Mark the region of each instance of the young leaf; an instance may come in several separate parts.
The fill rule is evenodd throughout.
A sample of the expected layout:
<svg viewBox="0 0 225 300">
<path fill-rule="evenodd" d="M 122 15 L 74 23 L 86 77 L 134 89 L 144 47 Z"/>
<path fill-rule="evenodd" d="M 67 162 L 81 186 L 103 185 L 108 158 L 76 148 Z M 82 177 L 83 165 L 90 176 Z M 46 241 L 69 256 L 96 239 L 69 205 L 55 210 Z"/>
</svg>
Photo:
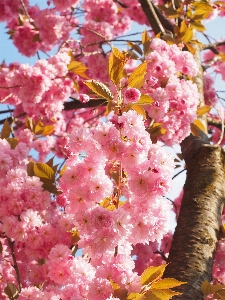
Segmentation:
<svg viewBox="0 0 225 300">
<path fill-rule="evenodd" d="M 137 75 L 128 85 L 128 87 L 136 88 L 139 89 L 144 85 L 145 81 L 144 75 L 146 74 L 140 74 L 142 75 Z"/>
<path fill-rule="evenodd" d="M 100 82 L 95 80 L 87 80 L 82 82 L 87 85 L 92 91 L 101 97 L 107 99 L 105 100 L 109 101 L 113 100 L 113 96 L 107 86 Z"/>
<path fill-rule="evenodd" d="M 209 112 L 211 109 L 211 107 L 207 105 L 203 106 L 199 108 L 198 107 L 197 114 L 199 116 L 200 116 L 204 114 Z"/>
<path fill-rule="evenodd" d="M 39 121 L 36 125 L 34 129 L 34 133 L 37 134 L 42 134 L 42 133 L 44 129 L 44 123 L 40 121 Z"/>
<path fill-rule="evenodd" d="M 5 139 L 7 140 L 11 147 L 11 149 L 15 149 L 18 144 L 19 139 L 17 138 L 9 138 Z"/>
<path fill-rule="evenodd" d="M 157 138 L 160 136 L 164 135 L 166 133 L 166 129 L 165 129 L 161 127 L 161 123 L 154 123 L 147 131 L 149 132 L 152 142 L 155 143 L 157 142 Z"/>
<path fill-rule="evenodd" d="M 155 267 L 156 266 L 151 266 L 144 270 L 144 271 L 141 276 L 141 283 L 142 285 L 146 285 L 155 281 L 161 278 L 164 272 L 167 265 L 162 265 Z"/>
<path fill-rule="evenodd" d="M 128 47 L 129 46 L 134 50 L 141 55 L 143 54 L 142 50 L 138 44 L 131 42 L 127 42 Z"/>
<path fill-rule="evenodd" d="M 54 180 L 54 172 L 52 168 L 46 164 L 44 163 L 35 163 L 34 166 L 34 175 L 40 178 L 44 178 Z"/>
<path fill-rule="evenodd" d="M 149 96 L 145 94 L 142 94 L 139 100 L 134 104 L 143 105 L 150 105 L 154 102 L 153 98 L 152 98 Z"/>
<path fill-rule="evenodd" d="M 55 128 L 53 125 L 48 125 L 44 126 L 44 128 L 41 134 L 44 136 L 46 136 L 52 134 L 54 132 Z"/>
<path fill-rule="evenodd" d="M 130 293 L 127 298 L 127 300 L 145 300 L 146 299 L 144 295 L 143 294 L 135 293 Z"/>
<path fill-rule="evenodd" d="M 190 25 L 187 29 L 186 33 L 182 36 L 182 41 L 185 43 L 187 43 L 192 40 L 193 34 L 193 29 Z"/>
<path fill-rule="evenodd" d="M 187 282 L 182 282 L 172 278 L 166 278 L 162 279 L 156 282 L 152 283 L 151 288 L 152 289 L 168 289 L 176 287 L 186 283 Z"/>
<path fill-rule="evenodd" d="M 190 52 L 192 53 L 190 54 L 195 54 L 196 50 L 191 44 L 192 43 L 186 43 L 185 45 L 189 51 Z"/>
<path fill-rule="evenodd" d="M 225 289 L 220 289 L 222 290 L 219 290 L 216 292 L 214 294 L 215 299 L 219 299 L 224 300 L 225 298 Z"/>
<path fill-rule="evenodd" d="M 19 292 L 17 286 L 12 283 L 8 283 L 4 290 L 5 294 L 7 295 L 9 299 L 14 300 L 12 299 L 17 299 L 19 295 Z"/>
<path fill-rule="evenodd" d="M 88 68 L 80 62 L 74 60 L 70 62 L 68 66 L 68 71 L 71 72 L 72 72 L 78 75 L 87 79 L 89 79 L 89 78 L 85 73 L 85 72 Z"/>
<path fill-rule="evenodd" d="M 191 23 L 192 27 L 199 31 L 204 31 L 207 29 L 203 26 L 205 25 L 203 25 L 199 22 L 195 21 L 191 21 Z"/>
<path fill-rule="evenodd" d="M 144 108 L 140 105 L 132 104 L 131 107 L 131 109 L 136 111 L 138 114 L 142 115 L 143 119 L 146 119 L 146 114 Z"/>
<path fill-rule="evenodd" d="M 132 72 L 127 81 L 128 83 L 128 87 L 133 87 L 138 89 L 142 87 L 144 84 L 144 77 L 146 73 L 147 67 L 147 63 L 145 62 L 140 65 Z"/>
<path fill-rule="evenodd" d="M 4 122 L 3 127 L 1 133 L 1 139 L 5 139 L 9 137 L 11 132 L 11 128 L 10 127 L 7 118 Z"/>
<path fill-rule="evenodd" d="M 145 57 L 150 51 L 150 38 L 146 30 L 142 33 L 142 41 L 144 52 Z"/>
<path fill-rule="evenodd" d="M 201 284 L 201 289 L 204 295 L 206 295 L 206 296 L 213 293 L 225 288 L 225 285 L 221 284 L 210 284 L 207 280 L 205 281 Z"/>
<path fill-rule="evenodd" d="M 109 75 L 111 80 L 115 85 L 119 84 L 120 81 L 123 77 L 124 72 L 123 71 L 124 66 L 127 60 L 126 57 L 126 55 L 122 53 L 119 49 L 113 47 L 112 52 L 109 58 Z"/>
<path fill-rule="evenodd" d="M 55 156 L 54 156 L 46 162 L 47 165 L 52 168 L 53 166 L 53 164 Z"/>
<path fill-rule="evenodd" d="M 199 119 L 195 119 L 197 120 L 194 120 L 194 122 L 190 124 L 191 132 L 194 136 L 199 136 L 199 137 L 201 136 L 200 131 L 200 130 L 204 132 L 206 132 L 205 129 L 204 125 L 202 123 Z"/>
<path fill-rule="evenodd" d="M 147 300 L 168 300 L 172 299 L 173 296 L 180 295 L 181 293 L 173 291 L 168 289 L 166 290 L 152 290 L 152 289 L 145 294 Z"/>
<path fill-rule="evenodd" d="M 57 190 L 56 185 L 51 182 L 47 182 L 47 181 L 43 183 L 42 188 L 47 191 L 56 195 L 61 194 L 61 192 Z M 43 179 L 40 180 L 43 182 Z"/>
<path fill-rule="evenodd" d="M 113 110 L 116 105 L 114 102 L 110 101 L 109 101 L 106 107 L 105 115 L 107 115 Z"/>
<path fill-rule="evenodd" d="M 138 75 L 142 75 L 143 73 L 146 74 L 147 68 L 147 64 L 145 61 L 144 63 L 140 64 L 131 74 L 128 79 L 128 83 L 129 83 Z"/>
<path fill-rule="evenodd" d="M 117 290 L 116 288 L 113 294 L 113 295 L 115 298 L 119 298 L 121 300 L 126 300 L 127 298 L 127 289 L 123 288 L 118 288 Z"/>
<path fill-rule="evenodd" d="M 34 162 L 31 160 L 27 165 L 27 172 L 28 176 L 31 176 L 29 177 L 35 176 L 34 171 Z"/>
</svg>

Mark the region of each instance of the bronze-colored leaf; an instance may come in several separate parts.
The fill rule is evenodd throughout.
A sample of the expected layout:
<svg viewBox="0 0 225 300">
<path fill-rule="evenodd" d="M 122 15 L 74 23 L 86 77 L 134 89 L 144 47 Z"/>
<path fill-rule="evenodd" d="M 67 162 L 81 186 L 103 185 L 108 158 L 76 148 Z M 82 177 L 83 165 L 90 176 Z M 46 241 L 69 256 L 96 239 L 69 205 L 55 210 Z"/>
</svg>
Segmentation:
<svg viewBox="0 0 225 300">
<path fill-rule="evenodd" d="M 1 133 L 1 139 L 5 139 L 9 137 L 11 133 L 11 128 L 9 124 L 7 118 L 4 122 L 3 127 Z"/>
</svg>

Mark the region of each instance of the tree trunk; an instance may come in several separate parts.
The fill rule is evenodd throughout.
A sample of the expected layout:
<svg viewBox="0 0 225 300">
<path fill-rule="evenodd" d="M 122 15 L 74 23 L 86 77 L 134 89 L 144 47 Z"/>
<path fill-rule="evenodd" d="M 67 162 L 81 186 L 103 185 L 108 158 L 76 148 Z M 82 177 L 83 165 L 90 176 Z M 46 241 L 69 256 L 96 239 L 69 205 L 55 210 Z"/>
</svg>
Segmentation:
<svg viewBox="0 0 225 300">
<path fill-rule="evenodd" d="M 168 265 L 163 277 L 171 277 L 188 283 L 176 289 L 184 294 L 174 297 L 174 299 L 191 300 L 204 299 L 201 289 L 201 284 L 206 280 L 211 281 L 211 275 L 214 255 L 218 238 L 219 232 L 221 212 L 223 208 L 225 180 L 224 177 L 224 167 L 225 155 L 221 147 L 211 145 L 199 138 L 191 135 L 183 141 L 181 145 L 183 154 L 187 168 L 187 175 L 181 209 L 174 235 L 172 244 L 168 260 Z"/>
</svg>

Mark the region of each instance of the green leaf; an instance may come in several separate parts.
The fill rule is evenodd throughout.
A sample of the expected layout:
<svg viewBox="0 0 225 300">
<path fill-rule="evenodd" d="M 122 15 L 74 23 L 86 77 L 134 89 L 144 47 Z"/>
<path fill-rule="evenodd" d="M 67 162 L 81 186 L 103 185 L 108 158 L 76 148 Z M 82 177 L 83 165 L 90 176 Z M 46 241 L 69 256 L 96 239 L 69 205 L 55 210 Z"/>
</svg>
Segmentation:
<svg viewBox="0 0 225 300">
<path fill-rule="evenodd" d="M 107 86 L 100 82 L 95 80 L 87 80 L 82 82 L 87 85 L 92 91 L 101 97 L 106 99 L 107 101 L 111 101 L 113 100 L 113 96 Z"/>
<path fill-rule="evenodd" d="M 34 166 L 34 175 L 40 178 L 44 178 L 54 180 L 54 172 L 52 168 L 46 164 L 44 163 L 35 163 Z"/>
<path fill-rule="evenodd" d="M 6 139 L 10 145 L 11 147 L 11 149 L 15 149 L 18 144 L 19 139 L 17 138 L 6 138 Z"/>
<path fill-rule="evenodd" d="M 162 279 L 156 282 L 151 285 L 151 289 L 168 289 L 176 287 L 186 283 L 187 282 L 182 282 L 172 278 L 165 278 L 163 279 Z"/>
<path fill-rule="evenodd" d="M 145 94 L 142 94 L 139 100 L 134 104 L 143 105 L 151 105 L 154 101 L 154 99 L 149 96 Z"/>
<path fill-rule="evenodd" d="M 144 270 L 144 271 L 141 276 L 141 281 L 142 285 L 146 285 L 157 280 L 162 277 L 163 274 L 167 265 L 162 265 L 155 267 L 156 266 L 151 266 Z"/>
<path fill-rule="evenodd" d="M 9 299 L 14 300 L 12 299 L 17 299 L 19 295 L 19 292 L 17 286 L 12 283 L 8 283 L 4 290 L 5 294 L 7 295 Z"/>
<path fill-rule="evenodd" d="M 4 122 L 3 127 L 1 133 L 1 139 L 5 139 L 9 137 L 11 132 L 11 128 L 10 127 L 7 118 Z"/>
</svg>

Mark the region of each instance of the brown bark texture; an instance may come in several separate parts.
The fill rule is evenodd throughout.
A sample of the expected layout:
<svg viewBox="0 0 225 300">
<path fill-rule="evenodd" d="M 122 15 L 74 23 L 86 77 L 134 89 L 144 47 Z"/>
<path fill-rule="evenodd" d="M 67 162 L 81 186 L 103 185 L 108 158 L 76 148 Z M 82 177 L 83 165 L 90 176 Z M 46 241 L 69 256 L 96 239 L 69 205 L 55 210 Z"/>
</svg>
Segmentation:
<svg viewBox="0 0 225 300">
<path fill-rule="evenodd" d="M 176 296 L 172 299 L 186 300 L 191 299 L 193 300 L 204 299 L 201 289 L 201 284 L 206 280 L 210 281 L 214 255 L 219 234 L 221 213 L 223 208 L 225 183 L 224 176 L 224 169 L 225 155 L 223 149 L 218 146 L 212 146 L 207 141 L 195 136 L 191 135 L 183 141 L 181 145 L 183 154 L 187 168 L 187 176 L 184 188 L 184 194 L 177 226 L 175 231 L 171 248 L 168 260 L 169 264 L 165 270 L 164 277 L 175 278 L 186 283 L 175 290 L 183 293 L 182 295 Z"/>
</svg>

